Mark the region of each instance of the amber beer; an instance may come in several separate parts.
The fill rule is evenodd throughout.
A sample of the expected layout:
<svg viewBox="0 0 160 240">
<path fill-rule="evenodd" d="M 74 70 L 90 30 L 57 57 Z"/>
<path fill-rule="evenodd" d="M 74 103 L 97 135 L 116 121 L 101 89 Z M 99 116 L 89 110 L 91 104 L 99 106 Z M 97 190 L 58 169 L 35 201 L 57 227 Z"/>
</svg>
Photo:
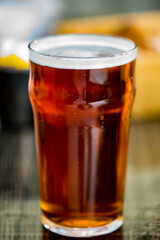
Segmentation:
<svg viewBox="0 0 160 240">
<path fill-rule="evenodd" d="M 123 219 L 123 209 L 128 147 L 130 119 L 131 110 L 135 94 L 135 87 L 134 72 L 136 52 L 136 45 L 131 41 L 127 39 L 106 36 L 90 35 L 65 35 L 49 37 L 32 42 L 29 46 L 30 58 L 30 71 L 29 92 L 34 114 L 35 127 L 39 172 L 42 218 L 42 222 L 44 226 L 52 231 L 66 236 L 83 237 L 100 235 L 112 232 L 122 225 Z"/>
</svg>

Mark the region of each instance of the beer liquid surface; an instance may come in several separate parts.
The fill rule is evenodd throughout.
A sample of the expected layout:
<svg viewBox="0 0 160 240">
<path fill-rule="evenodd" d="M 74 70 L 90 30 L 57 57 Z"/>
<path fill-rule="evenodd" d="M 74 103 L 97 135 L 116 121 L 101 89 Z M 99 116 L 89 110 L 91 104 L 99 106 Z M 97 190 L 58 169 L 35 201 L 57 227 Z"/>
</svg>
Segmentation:
<svg viewBox="0 0 160 240">
<path fill-rule="evenodd" d="M 29 45 L 29 56 L 32 61 L 40 65 L 45 66 L 56 68 L 71 69 L 98 69 L 118 66 L 126 64 L 135 60 L 136 56 L 137 49 L 135 43 L 128 39 L 123 38 L 119 38 L 112 36 L 101 35 L 73 34 L 69 34 L 67 35 L 60 35 L 47 37 L 42 39 L 33 41 Z"/>
<path fill-rule="evenodd" d="M 68 46 L 58 47 L 43 51 L 43 53 L 47 54 L 51 56 L 71 57 L 80 58 L 78 57 L 85 58 L 102 57 L 111 57 L 116 55 L 114 54 L 119 54 L 124 52 L 121 49 L 108 47 L 100 46 L 94 46 L 86 45 L 88 46 L 83 46 L 77 45 L 79 46 Z"/>
<path fill-rule="evenodd" d="M 70 227 L 89 227 L 100 226 L 111 222 L 122 214 L 123 208 L 128 145 L 130 113 L 135 93 L 134 76 L 134 60 L 133 62 L 118 66 L 109 68 L 95 69 L 73 69 L 57 68 L 46 66 L 31 62 L 31 70 L 29 90 L 33 108 L 35 122 L 40 182 L 41 206 L 43 214 L 54 223 Z M 51 55 L 60 52 L 67 57 L 69 49 L 58 49 L 49 51 Z M 92 50 L 84 48 L 86 50 L 79 52 L 79 55 L 89 55 Z M 112 48 L 107 54 L 112 55 L 114 50 Z M 76 52 L 77 57 L 77 49 L 73 48 L 69 51 Z M 103 50 L 97 54 L 106 54 Z"/>
</svg>

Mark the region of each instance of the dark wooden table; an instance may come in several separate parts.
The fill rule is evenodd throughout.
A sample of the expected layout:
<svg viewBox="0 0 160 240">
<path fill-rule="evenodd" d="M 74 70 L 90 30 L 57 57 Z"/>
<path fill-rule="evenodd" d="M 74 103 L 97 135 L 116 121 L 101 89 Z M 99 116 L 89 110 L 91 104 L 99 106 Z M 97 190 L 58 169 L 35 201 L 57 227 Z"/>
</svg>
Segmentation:
<svg viewBox="0 0 160 240">
<path fill-rule="evenodd" d="M 37 166 L 35 154 L 35 149 L 33 129 L 29 127 L 18 130 L 6 130 L 1 132 L 0 137 L 0 240 L 33 240 L 64 239 L 68 239 L 51 233 L 46 230 L 41 226 L 40 217 L 39 196 L 38 187 Z M 155 240 L 160 239 L 160 122 L 151 122 L 147 123 L 132 123 L 130 143 L 128 171 L 126 191 L 125 212 L 125 218 L 123 227 L 117 231 L 107 236 L 96 237 L 96 239 L 144 240 Z"/>
</svg>

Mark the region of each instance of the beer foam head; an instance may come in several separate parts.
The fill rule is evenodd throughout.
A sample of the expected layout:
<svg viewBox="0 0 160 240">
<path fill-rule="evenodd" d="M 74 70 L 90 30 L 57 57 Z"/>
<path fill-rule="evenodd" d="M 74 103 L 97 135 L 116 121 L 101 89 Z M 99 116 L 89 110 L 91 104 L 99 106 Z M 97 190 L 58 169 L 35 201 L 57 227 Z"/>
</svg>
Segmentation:
<svg viewBox="0 0 160 240">
<path fill-rule="evenodd" d="M 29 56 L 30 60 L 40 65 L 56 68 L 71 69 L 96 69 L 113 67 L 123 65 L 132 61 L 135 60 L 137 53 L 137 48 L 136 44 L 132 41 L 125 38 L 106 35 L 98 35 L 76 34 L 69 34 L 67 35 L 59 35 L 51 36 L 32 41 L 29 45 Z"/>
</svg>

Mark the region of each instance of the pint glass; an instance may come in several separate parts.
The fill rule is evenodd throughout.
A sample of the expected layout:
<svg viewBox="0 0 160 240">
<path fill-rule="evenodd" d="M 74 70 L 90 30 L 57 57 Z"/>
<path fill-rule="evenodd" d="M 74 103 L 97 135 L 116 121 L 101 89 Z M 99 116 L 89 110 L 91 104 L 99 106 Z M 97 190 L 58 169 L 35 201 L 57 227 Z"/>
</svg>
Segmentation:
<svg viewBox="0 0 160 240">
<path fill-rule="evenodd" d="M 40 199 L 42 214 L 42 222 L 45 227 L 52 231 L 62 235 L 76 237 L 87 237 L 101 235 L 112 232 L 121 226 L 123 222 L 123 212 L 128 143 L 129 139 L 130 118 L 131 110 L 135 94 L 135 87 L 134 70 L 137 47 L 133 41 L 123 38 L 111 36 L 99 35 L 74 35 L 60 35 L 47 37 L 33 41 L 29 45 L 30 68 L 29 93 L 33 109 L 35 129 L 37 154 L 39 170 L 40 195 Z"/>
</svg>

